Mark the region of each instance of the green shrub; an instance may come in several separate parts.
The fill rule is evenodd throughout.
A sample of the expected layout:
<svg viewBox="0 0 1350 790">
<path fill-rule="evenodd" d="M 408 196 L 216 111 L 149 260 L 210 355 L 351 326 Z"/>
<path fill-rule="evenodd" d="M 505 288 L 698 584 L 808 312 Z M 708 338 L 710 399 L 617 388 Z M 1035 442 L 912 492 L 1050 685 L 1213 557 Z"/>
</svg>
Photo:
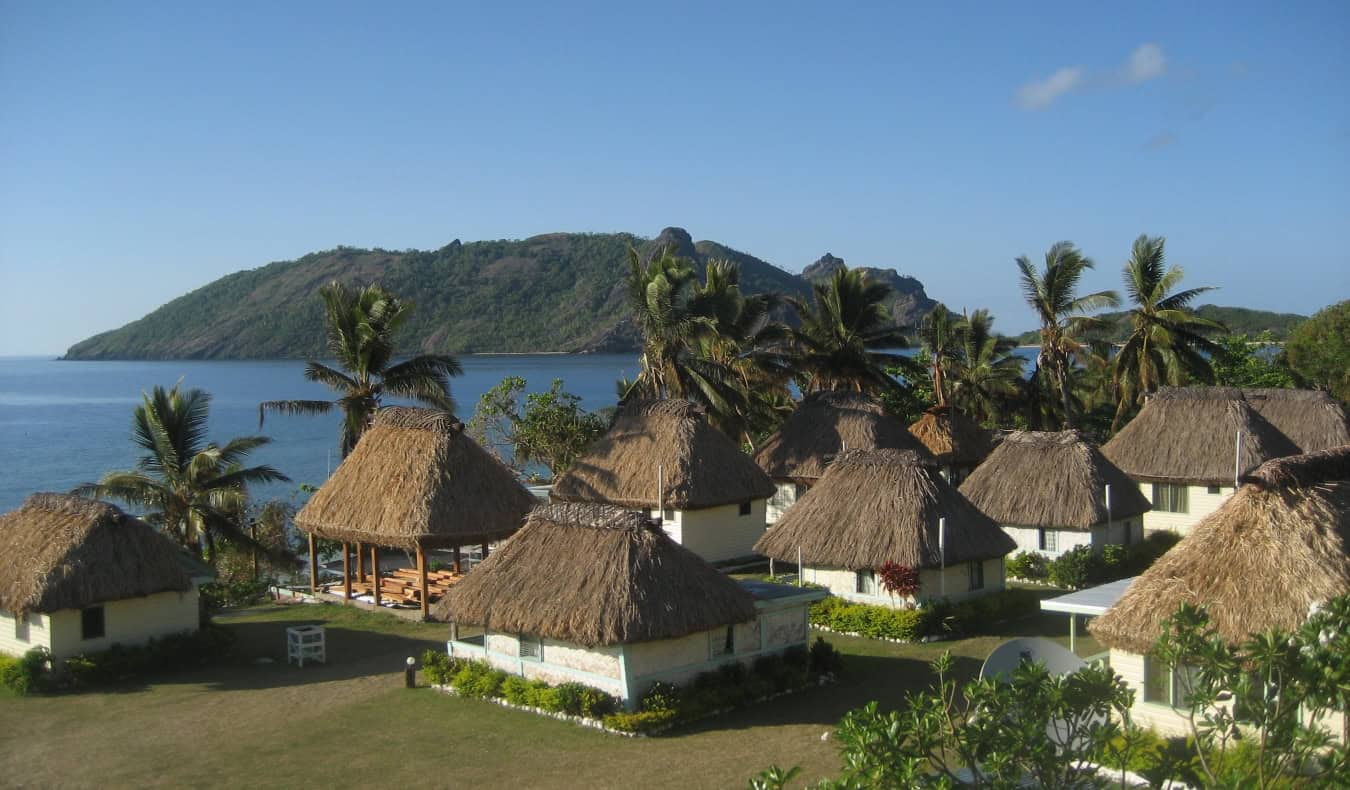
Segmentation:
<svg viewBox="0 0 1350 790">
<path fill-rule="evenodd" d="M 1073 590 L 1081 589 L 1094 583 L 1104 575 L 1100 557 L 1088 546 L 1080 545 L 1064 553 L 1049 563 L 1048 570 L 1048 580 L 1052 585 Z"/>
<path fill-rule="evenodd" d="M 605 716 L 603 720 L 606 727 L 624 732 L 637 733 L 647 733 L 670 726 L 676 720 L 676 713 L 671 710 L 653 710 L 631 713 L 613 713 Z"/>
<path fill-rule="evenodd" d="M 268 579 L 255 580 L 242 580 L 227 582 L 213 582 L 201 585 L 199 590 L 206 612 L 217 612 L 225 609 L 251 606 L 267 601 L 270 584 L 273 583 Z"/>
<path fill-rule="evenodd" d="M 579 683 L 572 682 L 558 685 L 554 687 L 558 700 L 558 705 L 562 713 L 575 716 L 582 715 L 584 694 L 591 688 Z"/>
<path fill-rule="evenodd" d="M 21 657 L 15 658 L 4 657 L 0 664 L 0 683 L 17 694 L 24 695 L 45 690 L 48 686 L 50 666 L 50 654 L 45 647 L 37 647 L 29 650 Z"/>
<path fill-rule="evenodd" d="M 590 686 L 582 686 L 578 692 L 579 704 L 579 715 L 589 718 L 600 718 L 614 711 L 618 707 L 616 699 L 604 692 Z"/>
<path fill-rule="evenodd" d="M 141 645 L 125 646 L 117 642 L 104 651 L 77 655 L 65 660 L 62 665 L 64 681 L 76 687 L 121 681 L 148 673 L 163 672 L 207 664 L 227 657 L 236 638 L 233 632 L 220 627 L 208 626 L 194 632 L 184 632 L 151 639 Z"/>
<path fill-rule="evenodd" d="M 422 665 L 424 676 L 429 684 L 436 685 L 444 685 L 449 682 L 454 673 L 457 663 L 444 650 L 434 649 L 427 649 L 422 656 Z"/>
<path fill-rule="evenodd" d="M 810 672 L 816 675 L 830 675 L 838 673 L 842 667 L 842 657 L 832 644 L 818 636 L 810 649 Z"/>
<path fill-rule="evenodd" d="M 529 705 L 551 712 L 561 712 L 562 708 L 559 696 L 555 688 L 543 681 L 530 681 L 530 690 L 528 695 Z"/>
<path fill-rule="evenodd" d="M 855 633 L 872 638 L 883 638 L 912 641 L 922 635 L 925 615 L 921 609 L 893 609 L 888 607 L 850 602 L 831 596 L 813 605 L 810 612 L 810 619 L 812 624 L 841 632 Z"/>
<path fill-rule="evenodd" d="M 508 702 L 515 705 L 528 706 L 534 706 L 534 689 L 531 682 L 520 676 L 513 675 L 506 678 L 501 685 L 501 695 Z"/>
<path fill-rule="evenodd" d="M 664 682 L 655 682 L 640 699 L 640 709 L 644 711 L 676 711 L 681 703 L 681 690 L 673 684 Z"/>
<path fill-rule="evenodd" d="M 1009 576 L 1029 581 L 1038 582 L 1045 581 L 1048 573 L 1046 557 L 1038 552 L 1022 551 L 1006 562 L 1006 571 Z"/>
<path fill-rule="evenodd" d="M 1126 556 L 1121 568 L 1121 578 L 1138 575 L 1148 568 L 1160 557 L 1180 541 L 1180 536 L 1170 531 L 1164 530 L 1150 534 L 1144 541 L 1133 544 L 1126 548 Z"/>
</svg>

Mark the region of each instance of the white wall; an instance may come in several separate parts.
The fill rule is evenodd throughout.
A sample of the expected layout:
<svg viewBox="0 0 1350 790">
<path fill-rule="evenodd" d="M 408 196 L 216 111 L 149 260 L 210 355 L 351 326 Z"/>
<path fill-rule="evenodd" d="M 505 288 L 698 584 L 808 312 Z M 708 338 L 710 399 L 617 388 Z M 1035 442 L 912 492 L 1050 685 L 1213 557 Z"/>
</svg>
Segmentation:
<svg viewBox="0 0 1350 790">
<path fill-rule="evenodd" d="M 1165 529 L 1184 536 L 1195 523 L 1216 510 L 1235 492 L 1233 486 L 1220 486 L 1217 494 L 1210 494 L 1207 486 L 1187 486 L 1188 509 L 1186 513 L 1176 513 L 1151 510 L 1144 514 L 1143 523 L 1146 534 Z M 1142 493 L 1151 503 L 1153 496 L 1152 483 L 1140 481 L 1139 486 Z"/>
<path fill-rule="evenodd" d="M 749 515 L 739 515 L 739 504 L 678 512 L 678 536 L 667 527 L 668 534 L 707 561 L 715 562 L 754 554 L 753 546 L 766 530 L 767 499 L 752 500 Z"/>
<path fill-rule="evenodd" d="M 1040 528 L 1006 524 L 1000 525 L 1004 532 L 1014 539 L 1017 544 L 1016 554 L 1024 551 L 1037 553 L 1052 559 L 1081 545 L 1086 545 L 1098 551 L 1105 545 L 1122 545 L 1143 540 L 1142 519 L 1137 516 L 1097 525 L 1088 530 L 1064 528 L 1053 530 L 1057 533 L 1058 547 L 1056 551 L 1040 551 Z M 1130 537 L 1126 539 L 1127 531 Z"/>
<path fill-rule="evenodd" d="M 920 591 L 917 599 L 919 603 L 944 597 L 952 601 L 958 601 L 1005 589 L 1004 558 L 984 560 L 984 587 L 978 590 L 969 590 L 969 568 L 967 563 L 957 563 L 944 569 L 920 569 Z M 858 594 L 855 571 L 815 567 L 807 565 L 803 569 L 803 581 L 827 587 L 833 595 L 855 602 L 899 608 L 914 604 L 914 599 L 895 596 L 883 592 L 876 595 Z"/>
<path fill-rule="evenodd" d="M 16 628 L 16 615 L 0 609 L 0 653 L 19 656 L 36 647 L 45 647 L 50 649 L 50 620 L 45 614 L 29 613 L 24 620 L 26 627 Z"/>
<path fill-rule="evenodd" d="M 797 499 L 797 483 L 775 480 L 776 491 L 773 497 L 768 501 L 766 511 L 766 520 L 769 525 L 775 524 L 783 515 L 789 507 L 796 503 Z"/>
<path fill-rule="evenodd" d="M 195 588 L 187 592 L 165 592 L 143 597 L 108 602 L 102 605 L 104 609 L 105 637 L 87 640 L 82 639 L 82 619 L 80 610 L 61 610 L 50 615 L 50 649 L 56 663 L 76 654 L 106 650 L 114 644 L 133 645 L 145 642 L 150 638 L 199 629 L 198 593 Z"/>
</svg>

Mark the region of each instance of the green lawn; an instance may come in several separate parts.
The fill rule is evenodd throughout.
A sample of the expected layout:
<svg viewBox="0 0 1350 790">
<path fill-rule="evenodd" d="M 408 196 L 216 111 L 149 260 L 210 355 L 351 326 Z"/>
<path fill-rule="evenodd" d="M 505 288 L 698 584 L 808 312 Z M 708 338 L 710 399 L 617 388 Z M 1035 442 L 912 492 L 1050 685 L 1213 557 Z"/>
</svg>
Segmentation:
<svg viewBox="0 0 1350 790">
<path fill-rule="evenodd" d="M 331 605 L 276 607 L 224 617 L 219 620 L 239 633 L 238 662 L 165 676 L 124 688 L 42 697 L 0 697 L 0 774 L 17 786 L 245 786 L 252 787 L 341 786 L 393 787 L 442 786 L 543 787 L 742 787 L 750 775 L 772 763 L 803 766 L 803 779 L 812 780 L 838 770 L 834 744 L 820 740 L 845 711 L 873 699 L 898 706 L 906 692 L 931 683 L 926 663 L 946 649 L 953 650 L 960 673 L 973 675 L 989 651 L 1007 636 L 1041 634 L 1067 642 L 1067 620 L 1043 615 L 1006 626 L 1000 635 L 927 645 L 902 645 L 831 636 L 848 663 L 841 682 L 720 717 L 658 738 L 626 739 L 481 702 L 403 687 L 403 658 L 444 644 L 446 626 L 410 623 L 390 616 Z M 284 664 L 284 627 L 317 621 L 326 624 L 330 664 L 299 669 Z M 272 664 L 253 663 L 266 655 Z"/>
</svg>

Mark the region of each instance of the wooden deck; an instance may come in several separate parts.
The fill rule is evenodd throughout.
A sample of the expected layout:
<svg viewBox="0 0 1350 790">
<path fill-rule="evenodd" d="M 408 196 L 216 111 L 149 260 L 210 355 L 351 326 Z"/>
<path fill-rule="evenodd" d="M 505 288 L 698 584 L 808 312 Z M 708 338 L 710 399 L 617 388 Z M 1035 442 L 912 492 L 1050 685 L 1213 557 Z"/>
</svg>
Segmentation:
<svg viewBox="0 0 1350 790">
<path fill-rule="evenodd" d="M 421 591 L 417 569 L 399 568 L 387 576 L 380 577 L 379 586 L 381 599 L 415 606 L 421 604 Z M 428 589 L 428 603 L 434 603 L 465 575 L 448 571 L 429 571 L 427 575 Z M 353 596 L 373 594 L 372 584 L 370 580 L 363 582 L 353 579 L 351 585 Z M 342 582 L 327 584 L 329 592 L 342 593 Z"/>
</svg>

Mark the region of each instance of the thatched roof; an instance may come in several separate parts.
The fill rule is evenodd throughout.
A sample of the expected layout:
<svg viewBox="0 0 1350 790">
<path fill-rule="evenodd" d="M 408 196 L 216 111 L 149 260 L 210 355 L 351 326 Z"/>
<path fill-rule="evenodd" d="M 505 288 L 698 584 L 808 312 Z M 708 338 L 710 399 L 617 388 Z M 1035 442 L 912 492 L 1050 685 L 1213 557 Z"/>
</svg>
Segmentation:
<svg viewBox="0 0 1350 790">
<path fill-rule="evenodd" d="M 1251 407 L 1237 388 L 1196 387 L 1192 388 L 1164 388 L 1150 397 L 1138 414 L 1101 448 L 1103 454 L 1135 480 L 1197 484 L 1233 484 L 1235 474 L 1245 474 L 1270 459 L 1298 453 L 1298 448 Z M 1242 435 L 1242 454 L 1235 470 L 1235 456 L 1239 431 Z"/>
<path fill-rule="evenodd" d="M 1015 542 L 941 477 L 934 463 L 913 451 L 885 449 L 844 452 L 827 470 L 824 476 L 755 545 L 756 552 L 784 561 L 796 561 L 799 546 L 806 564 L 855 570 L 874 568 L 888 561 L 914 568 L 938 568 L 943 560 L 939 552 L 939 517 L 946 520 L 945 563 L 1002 557 L 1016 548 Z"/>
<path fill-rule="evenodd" d="M 995 443 L 994 433 L 980 426 L 977 422 L 950 406 L 935 406 L 926 410 L 921 418 L 909 426 L 908 431 L 925 446 L 941 465 L 974 466 L 982 462 L 992 450 Z"/>
<path fill-rule="evenodd" d="M 1119 602 L 1090 625 L 1093 635 L 1109 646 L 1137 653 L 1147 653 L 1161 634 L 1161 622 L 1183 602 L 1205 606 L 1220 636 L 1232 642 L 1272 628 L 1290 630 L 1301 624 L 1314 604 L 1350 591 L 1350 445 L 1318 453 L 1277 459 L 1258 468 L 1234 496 L 1192 528 L 1185 537 L 1132 583 Z"/>
<path fill-rule="evenodd" d="M 436 619 L 487 626 L 495 631 L 524 633 L 587 646 L 620 644 L 674 638 L 755 618 L 754 599 L 739 585 L 669 537 L 641 513 L 603 505 L 555 504 L 538 506 L 529 516 L 524 527 L 461 581 L 432 609 Z"/>
<path fill-rule="evenodd" d="M 861 393 L 822 391 L 805 397 L 777 431 L 766 439 L 753 459 L 772 479 L 813 482 L 824 474 L 826 466 L 844 449 L 864 450 L 885 448 L 912 449 L 928 455 L 927 449 L 908 431 L 903 423 L 886 413 L 879 403 Z"/>
<path fill-rule="evenodd" d="M 602 503 L 641 509 L 655 508 L 658 495 L 658 476 L 664 479 L 664 507 L 686 510 L 726 505 L 753 499 L 768 499 L 776 490 L 771 480 L 733 441 L 709 424 L 703 411 L 691 402 L 680 400 L 637 401 L 623 406 L 610 429 L 554 483 L 551 494 L 554 501 Z"/>
<path fill-rule="evenodd" d="M 1326 392 L 1310 390 L 1248 388 L 1241 391 L 1248 404 L 1273 426 L 1287 437 L 1305 454 L 1350 444 L 1350 420 L 1343 406 Z"/>
<path fill-rule="evenodd" d="M 20 613 L 78 609 L 105 602 L 145 596 L 166 591 L 187 591 L 193 588 L 173 543 L 143 522 L 106 503 L 66 494 L 41 493 L 30 496 L 20 508 L 0 516 L 0 609 Z"/>
<path fill-rule="evenodd" d="M 517 530 L 535 501 L 513 473 L 463 433 L 463 425 L 443 411 L 388 406 L 380 411 L 352 452 L 295 517 L 297 527 L 327 539 L 367 543 L 409 550 L 467 545 L 504 538 Z"/>
<path fill-rule="evenodd" d="M 1087 529 L 1108 521 L 1140 515 L 1152 507 L 1137 485 L 1077 432 L 1071 430 L 1060 432 L 1011 432 L 958 489 L 974 505 L 998 523 L 1010 525 Z M 1107 484 L 1112 487 L 1109 514 L 1105 491 Z"/>
</svg>

